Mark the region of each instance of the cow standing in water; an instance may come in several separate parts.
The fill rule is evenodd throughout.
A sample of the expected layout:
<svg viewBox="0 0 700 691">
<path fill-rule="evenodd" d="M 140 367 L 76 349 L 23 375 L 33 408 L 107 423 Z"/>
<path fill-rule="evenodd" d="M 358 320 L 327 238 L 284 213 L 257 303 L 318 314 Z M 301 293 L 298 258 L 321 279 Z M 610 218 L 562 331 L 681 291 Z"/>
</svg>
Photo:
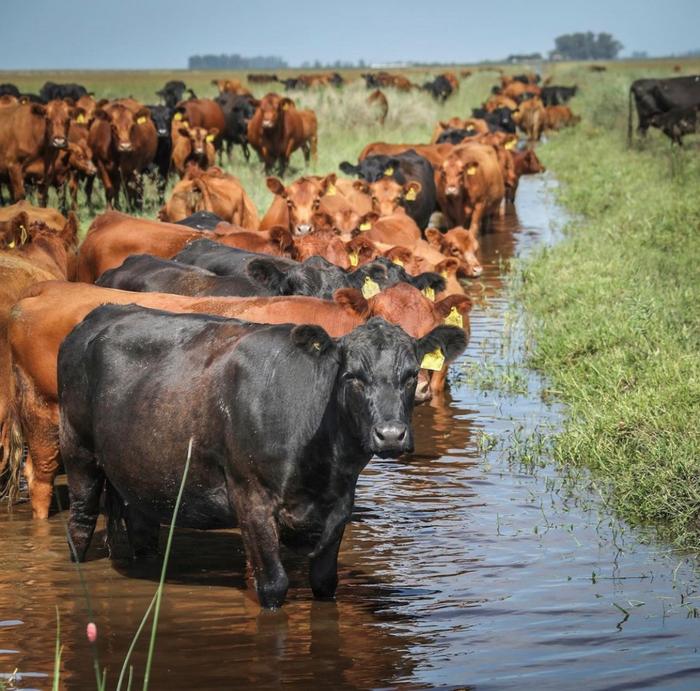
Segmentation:
<svg viewBox="0 0 700 691">
<path fill-rule="evenodd" d="M 422 338 L 412 339 L 403 330 L 376 317 L 337 341 L 318 326 L 258 325 L 206 315 L 175 315 L 133 306 L 99 306 L 64 340 L 59 353 L 60 448 L 67 472 L 71 502 L 69 525 L 72 556 L 82 561 L 91 542 L 105 480 L 111 498 L 106 505 L 120 508 L 134 553 L 141 555 L 157 551 L 159 524 L 170 522 L 190 439 L 195 441 L 177 524 L 202 530 L 239 526 L 261 605 L 270 609 L 283 605 L 289 582 L 280 558 L 281 543 L 305 553 L 310 559 L 309 580 L 315 598 L 334 597 L 337 585 L 337 557 L 345 527 L 351 516 L 358 475 L 373 455 L 396 457 L 414 449 L 410 423 L 419 368 L 427 354 L 444 362 L 454 359 L 467 345 L 462 329 L 440 325 Z"/>
</svg>

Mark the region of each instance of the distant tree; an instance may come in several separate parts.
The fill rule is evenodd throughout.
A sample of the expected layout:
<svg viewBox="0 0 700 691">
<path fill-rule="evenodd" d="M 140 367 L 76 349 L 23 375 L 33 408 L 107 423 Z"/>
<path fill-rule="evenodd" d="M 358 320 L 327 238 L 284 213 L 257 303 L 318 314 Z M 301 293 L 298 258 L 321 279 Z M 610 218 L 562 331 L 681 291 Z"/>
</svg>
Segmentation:
<svg viewBox="0 0 700 691">
<path fill-rule="evenodd" d="M 228 69 L 232 70 L 247 69 L 282 69 L 287 67 L 287 63 L 282 58 L 275 56 L 256 56 L 248 58 L 237 54 L 226 54 L 214 55 L 210 54 L 208 55 L 197 55 L 191 56 L 188 60 L 189 69 L 198 69 L 202 70 L 213 69 Z"/>
<path fill-rule="evenodd" d="M 570 60 L 615 59 L 623 46 L 620 42 L 615 39 L 611 34 L 602 32 L 597 35 L 589 31 L 562 35 L 555 38 L 555 49 L 550 53 L 550 57 L 555 55 L 561 59 Z"/>
</svg>

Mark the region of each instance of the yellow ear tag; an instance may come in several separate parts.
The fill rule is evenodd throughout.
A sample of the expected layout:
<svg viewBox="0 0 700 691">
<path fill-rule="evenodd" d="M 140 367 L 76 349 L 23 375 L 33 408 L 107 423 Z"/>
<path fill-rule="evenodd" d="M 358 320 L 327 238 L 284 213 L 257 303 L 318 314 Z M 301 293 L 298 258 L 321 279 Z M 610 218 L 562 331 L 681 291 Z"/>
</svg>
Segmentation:
<svg viewBox="0 0 700 691">
<path fill-rule="evenodd" d="M 208 134 L 206 137 L 206 141 L 208 142 L 212 142 L 215 140 L 215 136 L 212 134 Z"/>
<path fill-rule="evenodd" d="M 373 225 L 369 222 L 364 222 L 359 225 L 359 230 L 364 232 L 367 231 L 371 230 L 372 226 Z"/>
<path fill-rule="evenodd" d="M 359 253 L 356 249 L 355 251 L 348 253 L 348 255 L 351 266 L 356 267 L 358 266 L 359 262 Z"/>
<path fill-rule="evenodd" d="M 511 140 L 505 144 L 505 148 L 506 150 L 510 150 L 514 148 L 516 144 L 516 140 Z"/>
<path fill-rule="evenodd" d="M 427 286 L 421 291 L 425 297 L 434 302 L 435 300 L 435 291 L 433 287 L 429 286 Z"/>
<path fill-rule="evenodd" d="M 475 129 L 474 125 L 471 124 L 466 127 L 466 131 L 470 132 L 474 130 Z"/>
<path fill-rule="evenodd" d="M 421 368 L 423 369 L 435 371 L 440 371 L 444 365 L 445 361 L 445 357 L 439 347 L 433 351 L 426 354 L 421 363 Z"/>
<path fill-rule="evenodd" d="M 391 261 L 393 261 L 393 263 L 399 266 L 404 267 L 404 262 L 399 258 L 395 258 Z"/>
<path fill-rule="evenodd" d="M 142 124 L 146 123 L 147 119 L 145 116 L 139 116 L 141 117 L 137 118 L 137 124 Z"/>
<path fill-rule="evenodd" d="M 447 279 L 448 278 L 448 274 L 446 270 L 442 271 L 441 270 L 440 274 L 443 278 Z"/>
<path fill-rule="evenodd" d="M 283 106 L 283 110 L 285 110 L 285 111 L 289 109 L 289 104 L 287 103 L 286 102 Z"/>
<path fill-rule="evenodd" d="M 337 190 L 335 186 L 331 183 L 327 188 L 325 195 L 326 196 L 334 196 L 337 194 Z"/>
<path fill-rule="evenodd" d="M 416 200 L 417 196 L 416 189 L 412 188 L 408 190 L 408 191 L 405 195 L 405 199 L 408 201 L 412 201 Z"/>
<path fill-rule="evenodd" d="M 477 166 L 469 166 L 466 171 L 467 175 L 471 175 L 469 176 L 475 175 L 477 168 Z"/>
<path fill-rule="evenodd" d="M 176 112 L 173 117 L 173 120 L 179 121 L 183 119 L 183 114 L 180 112 Z"/>
<path fill-rule="evenodd" d="M 384 170 L 384 176 L 392 176 L 394 172 L 394 168 L 393 167 L 389 167 Z"/>
<path fill-rule="evenodd" d="M 368 299 L 380 293 L 379 285 L 368 276 L 366 276 L 362 288 L 362 293 L 364 298 Z"/>
<path fill-rule="evenodd" d="M 463 328 L 463 317 L 459 312 L 456 307 L 453 306 L 450 311 L 448 315 L 444 320 L 444 324 L 461 328 Z"/>
<path fill-rule="evenodd" d="M 81 113 L 77 115 L 76 119 L 76 123 L 80 124 L 84 124 L 86 120 L 84 114 Z"/>
</svg>

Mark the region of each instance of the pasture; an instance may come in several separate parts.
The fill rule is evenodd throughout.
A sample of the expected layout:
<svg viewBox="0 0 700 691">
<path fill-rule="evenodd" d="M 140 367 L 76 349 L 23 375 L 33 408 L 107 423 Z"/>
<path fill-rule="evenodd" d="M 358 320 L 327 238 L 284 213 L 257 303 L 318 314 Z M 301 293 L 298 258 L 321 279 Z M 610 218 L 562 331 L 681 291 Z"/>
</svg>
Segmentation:
<svg viewBox="0 0 700 691">
<path fill-rule="evenodd" d="M 165 586 L 153 671 L 153 688 L 219 688 L 255 685 L 303 688 L 422 688 L 520 684 L 526 668 L 535 686 L 589 681 L 591 686 L 652 683 L 661 688 L 670 674 L 690 685 L 695 677 L 698 522 L 700 515 L 700 337 L 698 136 L 690 136 L 681 150 L 656 130 L 627 148 L 628 85 L 636 78 L 677 76 L 672 61 L 608 62 L 606 72 L 594 73 L 581 63 L 544 64 L 543 76 L 580 87 L 570 106 L 582 119 L 579 125 L 546 135 L 536 150 L 548 173 L 522 178 L 514 207 L 479 238 L 483 275 L 462 282 L 472 304 L 469 348 L 450 368 L 448 393 L 414 409 L 415 451 L 396 460 L 373 458 L 360 477 L 355 508 L 340 549 L 338 599 L 314 601 L 307 583 L 307 560 L 289 550 L 282 552 L 291 585 L 286 606 L 268 613 L 258 606 L 246 568 L 245 547 L 239 531 L 176 530 Z M 66 511 L 55 511 L 47 521 L 32 521 L 29 505 L 21 502 L 0 517 L 4 554 L 0 585 L 0 688 L 48 687 L 55 673 L 67 688 L 92 688 L 96 669 L 107 668 L 107 688 L 115 687 L 127 650 L 160 577 L 160 562 L 111 559 L 97 538 L 78 577 L 65 548 Z M 384 126 L 365 102 L 368 92 L 356 71 L 342 71 L 352 82 L 343 87 L 288 92 L 300 108 L 314 109 L 319 122 L 318 159 L 306 167 L 300 151 L 293 153 L 285 184 L 302 175 L 337 173 L 341 160 L 354 162 L 367 142 L 428 143 L 437 121 L 466 116 L 487 98 L 499 72 L 475 68 L 443 105 L 425 93 L 385 90 L 390 108 Z M 169 79 L 183 79 L 199 98 L 217 94 L 211 79 L 244 75 L 186 71 L 88 72 L 0 72 L 0 80 L 34 92 L 48 79 L 82 83 L 99 98 L 132 97 L 146 104 L 158 102 L 155 92 Z M 239 179 L 262 216 L 273 199 L 254 151 L 247 163 L 239 147 L 221 166 Z M 106 206 L 99 186 L 92 212 L 80 192 L 78 213 L 81 235 Z M 129 662 L 140 684 L 148 648 L 141 639 Z M 155 219 L 160 205 L 149 182 L 141 217 Z M 54 671 L 55 608 L 60 612 L 62 656 Z M 98 623 L 97 645 L 87 643 L 86 622 Z M 700 60 L 685 60 L 682 75 L 700 73 Z M 418 84 L 433 73 L 407 70 L 405 75 Z M 64 479 L 58 480 L 59 505 L 68 504 Z M 275 85 L 250 85 L 259 98 Z M 676 637 L 673 649 L 663 650 L 668 633 Z M 90 615 L 79 580 L 90 592 Z"/>
</svg>

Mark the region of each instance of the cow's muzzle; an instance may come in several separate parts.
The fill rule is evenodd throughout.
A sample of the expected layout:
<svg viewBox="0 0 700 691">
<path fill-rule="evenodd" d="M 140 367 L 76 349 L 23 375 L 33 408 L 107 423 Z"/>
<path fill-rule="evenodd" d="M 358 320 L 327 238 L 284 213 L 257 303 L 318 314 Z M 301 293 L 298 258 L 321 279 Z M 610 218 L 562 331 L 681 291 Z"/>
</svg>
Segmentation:
<svg viewBox="0 0 700 691">
<path fill-rule="evenodd" d="M 131 143 L 132 142 L 119 142 L 117 147 L 120 152 L 129 152 L 133 151 L 133 147 Z"/>
<path fill-rule="evenodd" d="M 397 457 L 404 453 L 414 451 L 409 428 L 407 424 L 397 420 L 375 425 L 371 431 L 371 449 L 373 453 L 383 458 Z"/>
<path fill-rule="evenodd" d="M 67 141 L 65 137 L 54 137 L 51 142 L 51 147 L 58 149 L 65 149 L 67 146 Z"/>
</svg>

